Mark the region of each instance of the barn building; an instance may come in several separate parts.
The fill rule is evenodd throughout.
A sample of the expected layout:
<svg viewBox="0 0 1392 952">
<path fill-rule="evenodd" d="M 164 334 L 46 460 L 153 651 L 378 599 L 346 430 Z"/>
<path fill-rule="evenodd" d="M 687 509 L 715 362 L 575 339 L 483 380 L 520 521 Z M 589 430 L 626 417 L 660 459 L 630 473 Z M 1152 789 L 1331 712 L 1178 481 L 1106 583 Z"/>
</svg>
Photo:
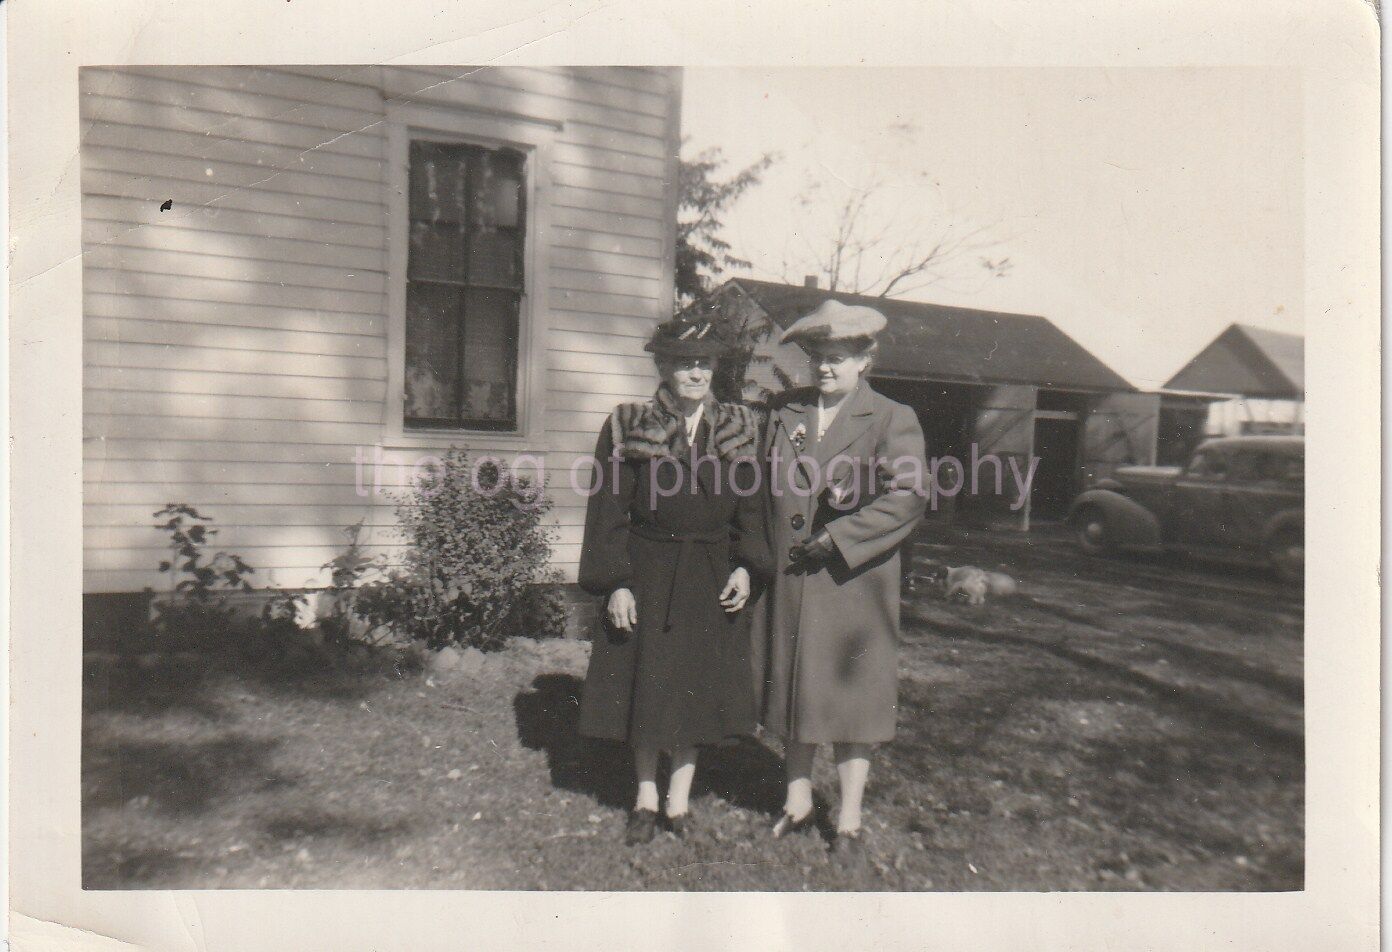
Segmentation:
<svg viewBox="0 0 1392 952">
<path fill-rule="evenodd" d="M 85 68 L 81 73 L 85 440 L 84 579 L 86 592 L 137 592 L 156 583 L 166 544 L 150 516 L 168 502 L 189 503 L 216 521 L 216 547 L 236 552 L 255 568 L 257 586 L 302 587 L 326 583 L 325 563 L 344 550 L 344 527 L 363 520 L 371 548 L 389 552 L 397 544 L 391 490 L 405 484 L 415 463 L 456 443 L 549 474 L 559 533 L 555 562 L 574 578 L 586 500 L 570 489 L 569 463 L 593 450 L 596 432 L 616 402 L 650 397 L 656 381 L 644 344 L 656 323 L 671 314 L 681 75 L 678 69 L 641 67 L 198 67 Z"/>
<path fill-rule="evenodd" d="M 864 304 L 880 310 L 889 319 L 871 375 L 872 385 L 883 394 L 914 407 L 923 426 L 929 459 L 951 457 L 963 463 L 967 490 L 938 501 L 936 516 L 1003 521 L 1022 526 L 1062 517 L 1071 498 L 1086 484 L 1111 472 L 1117 465 L 1154 462 L 1158 397 L 1135 388 L 1044 317 L 983 311 L 905 300 L 866 297 L 818 289 L 811 277 L 801 286 L 737 278 L 727 281 L 715 295 L 715 307 L 759 339 L 746 379 L 746 397 L 753 399 L 809 382 L 806 360 L 798 346 L 777 344 L 778 333 L 831 297 L 848 304 Z M 1011 467 L 1027 476 L 1030 458 L 1038 459 L 1029 494 L 1017 493 Z M 995 463 L 984 462 L 989 455 L 1003 460 L 1003 493 L 995 493 Z M 944 469 L 940 480 L 949 487 L 955 479 Z M 978 492 L 969 492 L 975 467 Z"/>
</svg>

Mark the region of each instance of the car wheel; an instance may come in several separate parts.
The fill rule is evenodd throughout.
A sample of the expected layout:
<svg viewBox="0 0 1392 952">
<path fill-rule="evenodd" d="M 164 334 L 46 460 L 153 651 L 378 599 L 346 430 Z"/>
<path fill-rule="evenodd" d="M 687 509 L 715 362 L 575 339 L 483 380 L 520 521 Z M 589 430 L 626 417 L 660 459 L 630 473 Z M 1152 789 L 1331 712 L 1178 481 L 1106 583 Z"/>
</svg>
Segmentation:
<svg viewBox="0 0 1392 952">
<path fill-rule="evenodd" d="M 1277 533 L 1268 544 L 1267 553 L 1269 562 L 1280 580 L 1288 584 L 1298 584 L 1303 582 L 1304 570 L 1304 551 L 1303 532 L 1290 530 Z"/>
<path fill-rule="evenodd" d="M 1075 537 L 1082 550 L 1091 555 L 1106 555 L 1111 553 L 1113 549 L 1110 530 L 1107 524 L 1106 516 L 1099 507 L 1089 506 L 1079 510 L 1075 516 Z"/>
</svg>

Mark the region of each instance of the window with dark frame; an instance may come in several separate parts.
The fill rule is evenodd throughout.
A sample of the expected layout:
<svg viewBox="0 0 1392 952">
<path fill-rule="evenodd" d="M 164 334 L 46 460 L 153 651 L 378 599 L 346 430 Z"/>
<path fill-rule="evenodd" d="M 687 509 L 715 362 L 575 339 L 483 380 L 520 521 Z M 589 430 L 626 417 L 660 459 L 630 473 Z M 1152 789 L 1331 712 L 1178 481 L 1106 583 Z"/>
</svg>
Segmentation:
<svg viewBox="0 0 1392 952">
<path fill-rule="evenodd" d="M 525 156 L 518 150 L 414 139 L 409 150 L 409 242 L 406 291 L 404 423 L 407 427 L 507 431 L 518 430 L 518 356 L 525 239 Z"/>
</svg>

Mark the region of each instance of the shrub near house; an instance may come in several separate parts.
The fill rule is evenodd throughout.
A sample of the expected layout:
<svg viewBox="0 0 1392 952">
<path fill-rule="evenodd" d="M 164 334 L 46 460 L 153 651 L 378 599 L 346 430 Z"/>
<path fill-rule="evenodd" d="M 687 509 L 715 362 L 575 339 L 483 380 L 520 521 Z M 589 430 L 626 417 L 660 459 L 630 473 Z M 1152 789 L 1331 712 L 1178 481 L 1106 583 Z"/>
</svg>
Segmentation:
<svg viewBox="0 0 1392 952">
<path fill-rule="evenodd" d="M 433 480 L 421 481 L 398 505 L 397 514 L 408 544 L 403 566 L 359 588 L 353 611 L 375 626 L 383 625 L 435 648 L 451 644 L 488 649 L 500 647 L 511 636 L 524 635 L 536 638 L 561 635 L 566 619 L 558 588 L 559 574 L 549 567 L 551 532 L 543 522 L 551 505 L 538 484 L 487 461 L 476 467 L 464 449 L 450 448 Z"/>
</svg>

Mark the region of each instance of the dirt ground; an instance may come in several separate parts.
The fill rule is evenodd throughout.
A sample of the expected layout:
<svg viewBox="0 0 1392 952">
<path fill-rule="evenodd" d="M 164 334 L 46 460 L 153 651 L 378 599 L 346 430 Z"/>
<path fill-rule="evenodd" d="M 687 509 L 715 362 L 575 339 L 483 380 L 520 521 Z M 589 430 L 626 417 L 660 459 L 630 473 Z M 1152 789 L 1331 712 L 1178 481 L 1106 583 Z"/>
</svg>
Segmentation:
<svg viewBox="0 0 1392 952">
<path fill-rule="evenodd" d="M 926 527 L 918 544 L 918 557 L 1007 571 L 1019 581 L 1019 594 L 978 607 L 945 602 L 923 584 L 905 602 L 899 738 L 876 753 L 865 809 L 873 864 L 855 875 L 836 869 L 817 834 L 775 842 L 766 833 L 781 802 L 778 747 L 756 739 L 703 754 L 694 805 L 698 829 L 685 843 L 666 836 L 641 849 L 620 843 L 631 790 L 625 751 L 577 737 L 574 718 L 589 646 L 582 642 L 519 640 L 474 668 L 441 678 L 377 662 L 325 665 L 321 659 L 156 644 L 147 637 L 88 638 L 83 751 L 83 882 L 87 888 L 342 888 L 880 890 L 1288 890 L 1303 886 L 1303 613 L 1301 599 L 1257 570 L 1189 563 L 1177 558 L 1087 559 L 1056 533 L 1019 534 Z M 835 802 L 834 769 L 823 758 L 816 776 L 820 796 Z"/>
</svg>

